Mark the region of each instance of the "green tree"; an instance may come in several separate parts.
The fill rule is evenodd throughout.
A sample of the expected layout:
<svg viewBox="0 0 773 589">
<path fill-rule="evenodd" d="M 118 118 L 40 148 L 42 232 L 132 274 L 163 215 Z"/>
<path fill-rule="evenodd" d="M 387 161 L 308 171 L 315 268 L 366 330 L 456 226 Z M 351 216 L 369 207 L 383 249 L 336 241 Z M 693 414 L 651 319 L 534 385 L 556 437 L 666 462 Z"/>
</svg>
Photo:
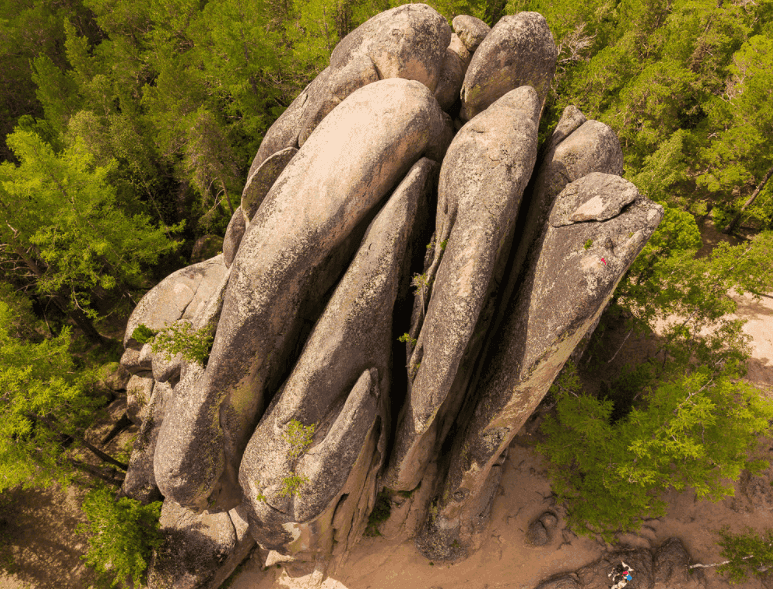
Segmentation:
<svg viewBox="0 0 773 589">
<path fill-rule="evenodd" d="M 72 453 L 78 448 L 85 448 L 107 464 L 126 470 L 126 465 L 115 460 L 85 439 L 85 428 L 92 423 L 94 415 L 104 403 L 104 397 L 88 394 L 89 373 L 77 370 L 70 351 L 71 337 L 68 327 L 55 337 L 40 336 L 41 327 L 32 315 L 28 303 L 4 287 L 0 304 L 0 420 L 0 491 L 20 485 L 25 487 L 46 486 L 54 481 L 66 483 L 72 480 L 77 468 L 97 477 L 105 476 L 102 471 L 83 462 Z"/>
<path fill-rule="evenodd" d="M 750 574 L 754 575 L 773 567 L 773 530 L 768 530 L 763 533 L 755 533 L 753 529 L 747 528 L 745 532 L 740 534 L 733 534 L 726 528 L 718 532 L 720 539 L 718 543 L 722 548 L 721 555 L 729 560 L 719 566 L 718 571 L 728 576 L 732 583 L 742 582 L 747 579 Z"/>
<path fill-rule="evenodd" d="M 719 131 L 701 155 L 708 169 L 698 177 L 698 181 L 712 193 L 720 195 L 720 199 L 729 202 L 738 212 L 724 227 L 725 232 L 733 231 L 741 216 L 752 205 L 765 187 L 773 172 L 773 158 L 768 147 L 773 138 L 773 109 L 770 105 L 773 97 L 773 40 L 767 36 L 757 35 L 750 38 L 733 56 L 733 62 L 729 69 L 730 75 L 723 93 L 712 101 L 708 107 L 710 120 Z"/>
<path fill-rule="evenodd" d="M 134 303 L 130 290 L 141 286 L 144 269 L 158 260 L 160 256 L 174 250 L 178 244 L 169 240 L 162 228 L 154 227 L 145 215 L 128 216 L 115 206 L 115 190 L 106 180 L 111 168 L 94 165 L 92 156 L 79 141 L 58 155 L 35 134 L 19 130 L 8 137 L 8 142 L 21 163 L 17 166 L 10 163 L 0 164 L 0 207 L 4 221 L 0 234 L 6 246 L 4 253 L 11 261 L 19 261 L 24 270 L 23 277 L 42 295 L 54 298 L 67 309 L 90 336 L 93 330 L 82 318 L 98 316 L 93 301 L 104 293 L 119 293 Z"/>
<path fill-rule="evenodd" d="M 88 535 L 88 550 L 82 558 L 113 586 L 124 585 L 129 578 L 136 588 L 143 583 L 152 552 L 162 544 L 163 536 L 159 529 L 161 501 L 143 505 L 138 501 L 124 497 L 116 500 L 111 492 L 104 489 L 97 489 L 90 492 L 83 501 L 82 509 L 90 523 L 78 525 L 78 532 Z"/>
<path fill-rule="evenodd" d="M 741 333 L 742 321 L 728 318 L 738 307 L 731 293 L 767 293 L 773 288 L 773 231 L 762 232 L 747 242 L 734 247 L 724 242 L 717 246 L 711 254 L 700 258 L 694 257 L 701 239 L 691 214 L 667 206 L 664 220 L 633 265 L 614 295 L 619 304 L 628 311 L 637 325 L 650 331 L 658 329 L 662 334 L 663 352 L 666 357 L 677 358 L 686 365 L 694 355 L 700 362 L 744 364 L 746 352 L 744 339 Z"/>
<path fill-rule="evenodd" d="M 755 472 L 767 467 L 767 463 L 749 457 L 759 446 L 759 436 L 768 431 L 768 422 L 773 416 L 773 404 L 763 398 L 755 388 L 724 373 L 701 368 L 686 376 L 672 377 L 653 386 L 640 406 L 635 407 L 623 418 L 612 423 L 613 402 L 609 400 L 600 400 L 583 393 L 570 372 L 551 391 L 557 397 L 556 414 L 547 418 L 541 427 L 547 438 L 537 447 L 548 459 L 553 491 L 568 510 L 568 523 L 580 534 L 600 533 L 608 542 L 616 533 L 639 529 L 643 518 L 665 516 L 665 502 L 660 498 L 663 491 L 693 489 L 697 497 L 718 500 L 733 493 L 732 483 L 744 468 Z"/>
<path fill-rule="evenodd" d="M 33 60 L 43 56 L 54 66 L 64 67 L 66 63 L 64 47 L 65 35 L 63 25 L 64 21 L 71 22 L 83 36 L 94 38 L 100 34 L 88 12 L 79 0 L 64 0 L 57 2 L 47 2 L 40 0 L 14 0 L 0 4 L 0 139 L 11 133 L 21 116 L 43 117 L 43 108 L 36 95 L 36 86 L 33 79 Z M 0 141 L 0 160 L 13 159 L 10 150 Z"/>
<path fill-rule="evenodd" d="M 646 195 L 700 215 L 711 212 L 719 224 L 726 226 L 739 211 L 761 228 L 773 221 L 773 199 L 765 189 L 771 164 L 764 146 L 769 142 L 768 99 L 771 65 L 769 61 L 770 28 L 773 17 L 770 0 L 754 3 L 719 3 L 708 0 L 677 0 L 668 3 L 633 0 L 618 2 L 593 2 L 578 8 L 562 0 L 512 0 L 507 9 L 511 13 L 520 9 L 537 9 L 545 14 L 561 51 L 553 92 L 549 98 L 543 126 L 549 127 L 568 104 L 576 104 L 586 115 L 611 125 L 622 139 L 627 173 Z M 639 186 L 639 179 L 652 181 Z"/>
</svg>

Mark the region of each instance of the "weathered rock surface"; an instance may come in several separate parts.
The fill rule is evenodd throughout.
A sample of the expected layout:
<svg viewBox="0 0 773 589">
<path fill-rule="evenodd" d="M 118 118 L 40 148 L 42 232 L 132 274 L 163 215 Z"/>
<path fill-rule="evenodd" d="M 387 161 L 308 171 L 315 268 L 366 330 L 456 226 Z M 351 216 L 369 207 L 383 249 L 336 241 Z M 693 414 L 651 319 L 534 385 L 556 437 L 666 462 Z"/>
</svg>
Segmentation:
<svg viewBox="0 0 773 589">
<path fill-rule="evenodd" d="M 214 292 L 218 287 L 222 278 L 227 271 L 222 255 L 179 270 L 168 276 L 146 294 L 129 317 L 123 341 L 124 347 L 129 348 L 140 349 L 139 344 L 133 339 L 132 334 L 141 323 L 153 330 L 160 330 L 181 318 L 194 318 L 208 304 Z"/>
<path fill-rule="evenodd" d="M 297 148 L 299 135 L 301 130 L 301 124 L 309 97 L 309 89 L 314 82 L 312 81 L 293 101 L 288 107 L 272 125 L 266 133 L 252 162 L 247 178 L 251 178 L 257 169 L 272 155 L 287 148 Z"/>
<path fill-rule="evenodd" d="M 132 334 L 141 323 L 154 331 L 160 331 L 179 321 L 189 322 L 195 330 L 209 324 L 214 332 L 222 300 L 222 295 L 230 273 L 224 262 L 224 255 L 218 255 L 212 259 L 178 270 L 163 280 L 145 295 L 130 316 L 124 337 L 125 352 L 120 363 L 130 372 L 149 380 L 151 388 L 154 379 L 163 382 L 176 379 L 179 374 L 183 360 L 181 354 L 169 359 L 165 353 L 155 354 L 150 343 L 140 344 L 133 339 Z M 142 394 L 138 388 L 136 394 L 129 392 L 127 401 L 129 417 L 138 424 L 142 421 L 141 410 L 150 399 L 150 393 Z M 136 380 L 127 386 L 133 389 L 142 381 Z"/>
<path fill-rule="evenodd" d="M 374 16 L 349 34 L 339 43 L 331 54 L 330 67 L 340 69 L 361 56 L 366 56 L 371 59 L 381 79 L 400 78 L 419 81 L 431 91 L 435 90 L 442 70 L 445 51 L 449 44 L 452 32 L 447 22 L 437 11 L 426 5 L 417 3 L 402 5 Z"/>
<path fill-rule="evenodd" d="M 163 493 L 184 505 L 204 507 L 224 474 L 225 491 L 233 502 L 240 458 L 263 410 L 266 384 L 276 378 L 286 355 L 295 344 L 290 336 L 297 332 L 298 307 L 310 286 L 310 276 L 423 154 L 440 159 L 446 148 L 437 138 L 446 137 L 447 121 L 427 87 L 415 81 L 392 79 L 371 84 L 354 93 L 328 117 L 280 175 L 250 225 L 236 257 L 209 363 L 202 377 L 186 391 L 177 394 L 173 417 L 165 421 L 161 433 L 166 458 L 163 468 L 156 467 L 157 482 Z M 361 138 L 355 150 L 349 137 Z"/>
<path fill-rule="evenodd" d="M 534 183 L 534 197 L 537 202 L 538 219 L 544 219 L 555 198 L 567 184 L 593 172 L 621 175 L 623 171 L 623 154 L 617 137 L 611 128 L 599 121 L 584 121 L 585 117 L 579 111 L 567 109 L 549 143 L 548 148 L 541 160 Z"/>
<path fill-rule="evenodd" d="M 575 105 L 570 105 L 565 108 L 559 121 L 544 148 L 544 152 L 551 152 L 555 147 L 588 120 L 585 116 Z"/>
<path fill-rule="evenodd" d="M 323 119 L 339 104 L 354 91 L 364 86 L 379 80 L 379 74 L 372 60 L 366 55 L 359 55 L 347 63 L 339 67 L 330 66 L 321 72 L 310 86 L 308 91 L 309 97 L 302 117 L 300 121 L 300 131 L 297 144 L 301 147 Z"/>
<path fill-rule="evenodd" d="M 451 37 L 450 43 L 446 51 L 441 75 L 434 93 L 436 98 L 444 111 L 450 111 L 460 99 L 460 92 L 466 72 L 472 59 L 472 54 L 455 32 Z"/>
<path fill-rule="evenodd" d="M 684 546 L 678 538 L 669 538 L 658 548 L 654 555 L 654 575 L 652 589 L 670 589 L 676 587 L 683 589 L 697 589 L 702 586 L 699 580 L 700 574 L 692 574 L 688 567 L 691 563 L 691 559 Z"/>
<path fill-rule="evenodd" d="M 504 296 L 509 299 L 515 283 L 520 276 L 527 256 L 532 254 L 537 236 L 544 226 L 557 196 L 569 183 L 595 172 L 620 176 L 623 172 L 623 154 L 617 137 L 610 127 L 597 121 L 587 121 L 584 115 L 575 107 L 569 106 L 565 110 L 548 142 L 539 162 L 528 197 L 529 207 L 511 271 L 511 276 Z"/>
<path fill-rule="evenodd" d="M 561 575 L 560 577 L 542 582 L 534 589 L 582 589 L 582 588 L 575 574 L 569 574 L 565 575 Z"/>
<path fill-rule="evenodd" d="M 472 58 L 472 52 L 470 52 L 458 36 L 456 33 L 452 34 L 450 43 L 448 49 L 457 55 L 462 65 L 463 74 L 465 74 Z M 463 81 L 463 75 L 460 84 L 460 89 Z M 459 98 L 459 92 L 457 92 L 457 98 Z"/>
<path fill-rule="evenodd" d="M 160 523 L 164 539 L 163 545 L 155 552 L 148 571 L 148 588 L 153 589 L 190 589 L 219 587 L 222 582 L 238 564 L 232 555 L 240 555 L 243 559 L 254 545 L 254 541 L 248 533 L 243 519 L 236 510 L 228 512 L 197 514 L 167 499 L 162 508 Z"/>
<path fill-rule="evenodd" d="M 223 272 L 213 272 L 206 278 L 205 287 L 201 289 L 205 294 L 198 292 L 183 314 L 182 318 L 172 325 L 187 323 L 193 331 L 205 330 L 210 335 L 215 332 L 221 311 L 226 287 L 230 277 L 230 267 Z M 151 356 L 152 376 L 158 382 L 177 382 L 185 360 L 181 352 L 172 356 L 165 352 L 153 353 L 150 344 L 146 344 L 141 351 L 141 359 L 145 353 Z M 217 271 L 223 269 L 216 266 Z"/>
<path fill-rule="evenodd" d="M 144 296 L 132 313 L 128 320 L 123 343 L 126 348 L 131 345 L 138 350 L 142 347 L 133 339 L 132 334 L 139 325 L 143 324 L 152 329 L 160 329 L 180 318 L 188 305 L 193 298 L 204 274 L 202 269 L 205 265 L 209 265 L 209 260 L 201 263 L 178 270 L 163 280 Z"/>
<path fill-rule="evenodd" d="M 478 319 L 491 294 L 491 286 L 499 281 L 507 258 L 518 206 L 536 159 L 539 103 L 534 89 L 523 87 L 508 93 L 461 129 L 450 146 L 440 173 L 435 243 L 446 245 L 435 248 L 435 261 L 427 276 L 434 284 L 424 322 L 408 366 L 409 394 L 400 419 L 386 485 L 395 490 L 412 490 L 420 481 L 426 464 L 434 456 L 455 418 L 470 374 L 468 370 L 459 371 L 460 365 L 466 368 L 474 362 L 486 325 Z M 481 332 L 473 342 L 476 326 Z"/>
<path fill-rule="evenodd" d="M 275 153 L 269 157 L 256 169 L 251 173 L 243 190 L 240 207 L 247 223 L 251 221 L 273 184 L 292 158 L 299 150 L 295 147 L 288 147 Z"/>
<path fill-rule="evenodd" d="M 554 74 L 558 51 L 547 23 L 542 15 L 534 12 L 522 12 L 515 15 L 503 17 L 491 30 L 474 53 L 461 90 L 462 108 L 460 115 L 463 120 L 469 120 L 512 89 L 522 86 L 532 86 L 539 96 L 541 110 L 547 95 Z"/>
<path fill-rule="evenodd" d="M 568 185 L 557 198 L 534 252 L 527 260 L 527 274 L 508 305 L 505 320 L 498 335 L 500 344 L 487 364 L 487 370 L 479 386 L 479 395 L 464 433 L 457 436 L 452 450 L 449 472 L 442 489 L 438 517 L 428 523 L 424 537 L 437 533 L 446 539 L 432 538 L 430 545 L 418 539 L 420 548 L 437 558 L 444 557 L 444 544 L 468 545 L 473 534 L 485 525 L 489 507 L 501 473 L 499 465 L 511 440 L 540 401 L 574 348 L 601 312 L 618 282 L 661 220 L 662 208 L 641 197 L 632 185 L 618 176 L 592 173 Z M 574 216 L 584 220 L 570 221 Z"/>
<path fill-rule="evenodd" d="M 122 495 L 138 500 L 145 504 L 162 498 L 155 481 L 154 466 L 154 458 L 158 434 L 173 393 L 172 387 L 167 383 L 156 383 L 153 389 L 152 394 L 133 449 L 121 491 Z"/>
<path fill-rule="evenodd" d="M 234 213 L 227 227 L 223 243 L 223 257 L 224 265 L 229 269 L 237 252 L 242 238 L 246 229 L 246 218 L 240 206 Z"/>
<path fill-rule="evenodd" d="M 134 424 L 141 425 L 144 420 L 147 413 L 147 409 L 151 399 L 154 386 L 154 379 L 148 375 L 133 374 L 126 385 L 127 397 L 127 415 Z"/>
<path fill-rule="evenodd" d="M 407 280 L 406 245 L 415 242 L 415 221 L 427 204 L 437 164 L 425 158 L 414 166 L 370 226 L 358 252 L 310 336 L 292 374 L 282 388 L 278 401 L 260 423 L 245 450 L 239 477 L 256 539 L 265 547 L 278 550 L 291 543 L 293 552 L 318 551 L 324 543 L 328 552 L 332 550 L 334 535 L 345 539 L 353 525 L 361 530 L 375 501 L 375 475 L 383 461 L 389 424 L 387 404 L 390 387 L 393 308 L 401 279 Z M 314 443 L 300 456 L 294 456 L 287 429 L 292 420 L 315 428 Z M 293 473 L 306 481 L 295 496 L 287 496 L 284 486 Z M 293 536 L 286 528 L 292 522 Z"/>
<path fill-rule="evenodd" d="M 131 348 L 126 348 L 120 360 L 120 365 L 124 367 L 130 374 L 136 374 L 142 372 L 149 372 L 152 368 L 152 363 L 150 357 L 144 366 L 140 363 L 141 349 Z"/>
<path fill-rule="evenodd" d="M 417 546 L 434 560 L 462 558 L 485 525 L 509 445 L 583 335 L 592 330 L 616 284 L 661 219 L 662 211 L 621 178 L 623 157 L 613 130 L 569 106 L 538 156 L 537 131 L 558 52 L 544 18 L 534 12 L 505 17 L 492 29 L 475 17 L 456 16 L 453 33 L 444 18 L 427 5 L 411 3 L 375 16 L 344 38 L 332 52 L 330 66 L 314 79 L 266 133 L 248 174 L 241 202 L 223 238 L 223 254 L 171 274 L 143 297 L 128 322 L 121 365 L 133 374 L 127 400 L 134 420 L 142 425 L 122 492 L 145 501 L 165 497 L 162 521 L 167 538 L 151 565 L 150 587 L 217 587 L 257 541 L 283 558 L 325 563 L 346 553 L 362 534 L 379 493 L 392 496 L 393 517 L 379 527 L 390 539 L 418 533 Z M 131 338 L 140 323 L 156 331 L 178 324 L 215 334 L 207 365 L 159 353 Z M 656 553 L 627 554 L 643 583 L 685 583 L 679 572 L 687 554 L 672 542 Z M 541 589 L 593 588 L 606 579 L 606 560 L 542 583 Z M 531 522 L 527 542 L 545 547 L 555 539 L 556 515 L 547 511 Z M 446 111 L 457 115 L 458 135 Z"/>
<path fill-rule="evenodd" d="M 435 91 L 434 95 L 443 110 L 448 111 L 456 102 L 459 98 L 459 92 L 461 88 L 465 73 L 466 67 L 458 53 L 454 51 L 449 47 L 446 51 L 443 67 L 439 82 Z"/>
<path fill-rule="evenodd" d="M 529 525 L 526 535 L 526 541 L 533 546 L 545 546 L 549 541 L 549 535 L 547 529 L 541 521 L 537 520 Z"/>
<path fill-rule="evenodd" d="M 99 384 L 100 388 L 106 389 L 114 392 L 125 391 L 132 375 L 125 367 L 118 362 L 112 362 L 103 366 L 100 371 L 100 375 Z"/>
<path fill-rule="evenodd" d="M 374 16 L 341 40 L 332 53 L 329 66 L 302 92 L 268 131 L 252 163 L 248 177 L 273 154 L 286 148 L 302 146 L 321 121 L 339 104 L 354 91 L 380 79 L 399 78 L 419 81 L 434 93 L 441 76 L 452 31 L 445 19 L 432 8 L 424 4 L 410 4 L 397 7 Z"/>
<path fill-rule="evenodd" d="M 470 53 L 474 53 L 492 29 L 485 22 L 478 18 L 467 15 L 457 15 L 452 22 L 452 26 L 454 31 Z"/>
</svg>

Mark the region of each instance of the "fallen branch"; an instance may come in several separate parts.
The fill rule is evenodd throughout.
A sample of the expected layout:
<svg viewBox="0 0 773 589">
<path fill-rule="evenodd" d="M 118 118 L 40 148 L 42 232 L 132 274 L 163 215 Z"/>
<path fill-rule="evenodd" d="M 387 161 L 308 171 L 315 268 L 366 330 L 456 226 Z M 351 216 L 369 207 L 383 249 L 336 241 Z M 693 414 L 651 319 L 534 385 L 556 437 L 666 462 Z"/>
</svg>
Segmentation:
<svg viewBox="0 0 773 589">
<path fill-rule="evenodd" d="M 728 560 L 718 563 L 704 564 L 700 564 L 700 563 L 688 566 L 688 569 L 705 568 L 709 568 L 721 566 L 727 564 L 728 564 L 732 561 Z M 751 556 L 745 557 L 745 559 L 751 558 Z"/>
<path fill-rule="evenodd" d="M 607 362 L 608 364 L 612 362 L 618 354 L 624 345 L 631 334 L 633 330 L 633 328 L 631 328 L 628 332 L 620 345 L 615 353 Z"/>
<path fill-rule="evenodd" d="M 705 564 L 700 564 L 700 563 L 688 566 L 688 569 L 703 568 L 709 568 L 722 566 L 731 563 L 731 560 L 727 560 L 722 562 L 717 563 Z M 757 569 L 760 572 L 764 572 L 770 568 L 764 565 Z M 753 555 L 747 555 L 749 556 L 742 557 L 741 560 L 748 560 L 755 557 Z"/>
</svg>

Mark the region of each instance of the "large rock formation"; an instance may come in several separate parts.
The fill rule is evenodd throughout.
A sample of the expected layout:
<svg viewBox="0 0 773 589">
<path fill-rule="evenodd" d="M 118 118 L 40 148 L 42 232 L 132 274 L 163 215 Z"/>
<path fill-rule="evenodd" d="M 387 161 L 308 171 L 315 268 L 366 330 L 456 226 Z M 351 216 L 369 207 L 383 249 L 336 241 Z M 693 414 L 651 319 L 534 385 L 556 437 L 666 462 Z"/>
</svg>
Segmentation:
<svg viewBox="0 0 773 589">
<path fill-rule="evenodd" d="M 429 305 L 408 364 L 409 394 L 400 417 L 390 467 L 384 484 L 395 490 L 411 490 L 419 484 L 424 468 L 436 454 L 456 417 L 470 376 L 469 367 L 480 345 L 487 326 L 487 318 L 480 315 L 500 281 L 509 252 L 517 211 L 536 158 L 540 101 L 532 87 L 521 87 L 508 93 L 464 126 L 455 137 L 443 162 L 439 180 L 435 257 L 425 280 L 432 285 Z"/>
<path fill-rule="evenodd" d="M 419 548 L 434 559 L 464 557 L 484 527 L 510 441 L 534 409 L 578 342 L 593 328 L 619 280 L 660 221 L 662 211 L 622 178 L 622 153 L 614 132 L 570 106 L 541 150 L 536 133 L 558 54 L 544 18 L 534 12 L 505 17 L 492 29 L 474 17 L 458 16 L 452 26 L 427 5 L 413 4 L 392 9 L 369 20 L 339 43 L 328 67 L 297 98 L 266 134 L 247 176 L 243 196 L 223 241 L 223 254 L 170 275 L 143 298 L 128 322 L 122 364 L 133 373 L 131 415 L 143 424 L 122 492 L 146 501 L 163 495 L 166 545 L 155 554 L 150 587 L 215 587 L 254 542 L 287 558 L 320 562 L 344 553 L 361 536 L 378 494 L 402 492 L 401 520 L 388 528 L 416 534 Z M 180 355 L 170 358 L 133 336 L 140 324 L 156 331 L 185 323 L 215 337 L 206 366 Z"/>
<path fill-rule="evenodd" d="M 515 15 L 503 17 L 486 36 L 475 51 L 465 76 L 461 92 L 462 105 L 461 118 L 467 121 L 484 110 L 512 88 L 527 85 L 535 89 L 539 98 L 540 110 L 544 104 L 555 70 L 558 53 L 546 21 L 542 15 L 534 12 L 522 12 Z"/>
<path fill-rule="evenodd" d="M 419 539 L 421 550 L 433 557 L 454 557 L 465 548 L 474 532 L 482 530 L 501 474 L 501 461 L 512 439 L 545 395 L 571 353 L 605 307 L 622 275 L 645 244 L 648 234 L 643 229 L 660 221 L 663 209 L 639 195 L 635 187 L 618 176 L 594 172 L 568 185 L 556 198 L 546 226 L 526 262 L 526 274 L 506 306 L 505 320 L 496 334 L 499 346 L 486 361 L 485 372 L 472 395 L 468 395 L 467 425 L 454 439 L 449 468 L 435 512 Z"/>
<path fill-rule="evenodd" d="M 279 384 L 290 355 L 297 345 L 306 299 L 325 293 L 336 282 L 344 267 L 342 259 L 335 267 L 328 263 L 359 225 L 423 154 L 442 159 L 449 134 L 443 114 L 427 87 L 418 82 L 391 78 L 359 89 L 326 119 L 279 176 L 248 228 L 236 256 L 209 362 L 199 378 L 180 385 L 171 414 L 162 426 L 158 442 L 156 478 L 162 493 L 184 506 L 204 508 L 213 500 L 217 507 L 230 509 L 242 500 L 236 479 L 243 452 L 274 389 Z"/>
</svg>

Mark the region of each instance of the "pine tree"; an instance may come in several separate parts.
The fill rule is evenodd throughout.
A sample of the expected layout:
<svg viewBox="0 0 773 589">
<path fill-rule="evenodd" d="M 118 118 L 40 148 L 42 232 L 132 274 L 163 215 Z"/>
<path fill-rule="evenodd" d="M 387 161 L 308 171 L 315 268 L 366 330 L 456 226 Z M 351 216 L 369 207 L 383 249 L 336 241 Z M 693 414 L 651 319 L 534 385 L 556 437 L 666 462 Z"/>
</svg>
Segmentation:
<svg viewBox="0 0 773 589">
<path fill-rule="evenodd" d="M 135 587 L 141 586 L 145 578 L 145 572 L 150 562 L 152 551 L 161 545 L 163 537 L 159 529 L 159 521 L 161 502 L 154 502 L 144 506 L 138 501 L 126 497 L 114 499 L 113 494 L 105 489 L 95 489 L 88 494 L 83 503 L 83 510 L 90 523 L 78 525 L 78 531 L 83 534 L 87 534 L 89 547 L 83 558 L 89 566 L 93 567 L 112 587 L 123 584 L 130 578 Z"/>
<path fill-rule="evenodd" d="M 36 134 L 19 130 L 8 137 L 8 143 L 21 163 L 17 166 L 10 163 L 0 164 L 0 208 L 3 218 L 0 234 L 4 243 L 6 260 L 19 260 L 25 271 L 23 275 L 41 295 L 51 297 L 81 318 L 79 326 L 83 327 L 82 317 L 95 318 L 98 314 L 94 305 L 103 292 L 122 294 L 132 303 L 131 289 L 141 285 L 144 269 L 158 260 L 160 256 L 175 249 L 176 243 L 169 240 L 162 228 L 154 227 L 145 215 L 128 216 L 115 206 L 115 190 L 106 180 L 113 164 L 104 167 L 94 165 L 92 156 L 80 141 L 58 154 Z"/>
<path fill-rule="evenodd" d="M 47 486 L 53 482 L 66 483 L 72 481 L 78 469 L 98 477 L 104 477 L 103 471 L 83 462 L 72 453 L 77 448 L 84 448 L 106 463 L 125 470 L 126 466 L 87 441 L 84 435 L 86 427 L 93 422 L 94 415 L 104 403 L 104 398 L 89 393 L 89 374 L 76 369 L 70 350 L 72 333 L 67 327 L 54 337 L 42 337 L 40 327 L 32 315 L 28 304 L 4 286 L 0 303 L 0 410 L 0 491 L 20 485 L 27 487 Z"/>
</svg>

